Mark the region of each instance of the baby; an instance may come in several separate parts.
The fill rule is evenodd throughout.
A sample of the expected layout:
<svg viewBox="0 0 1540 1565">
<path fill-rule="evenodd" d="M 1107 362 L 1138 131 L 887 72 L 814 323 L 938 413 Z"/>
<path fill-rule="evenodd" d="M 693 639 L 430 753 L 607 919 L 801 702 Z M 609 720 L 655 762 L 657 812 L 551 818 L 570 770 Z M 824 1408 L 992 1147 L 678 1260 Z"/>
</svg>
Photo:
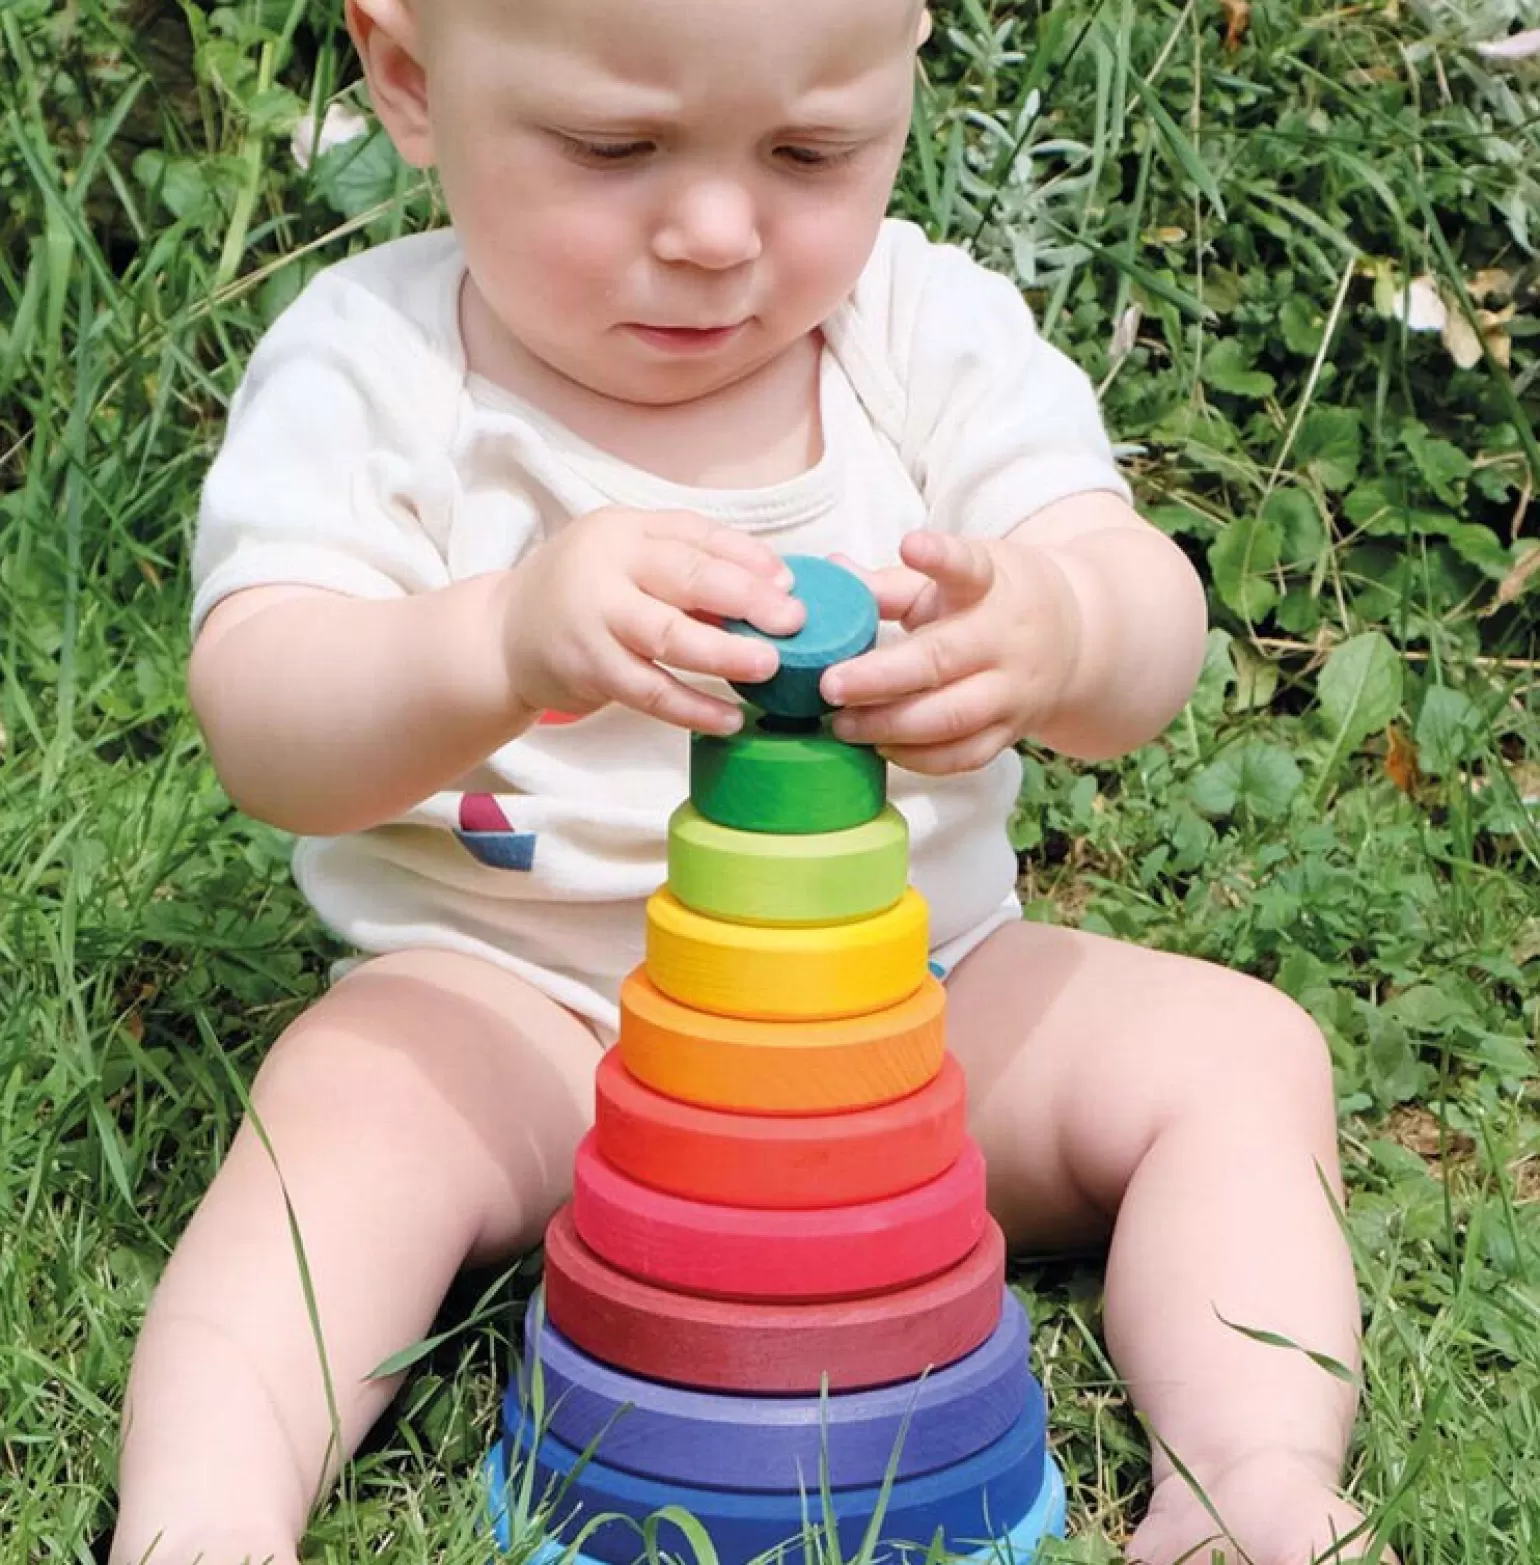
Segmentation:
<svg viewBox="0 0 1540 1565">
<path fill-rule="evenodd" d="M 311 1504 L 396 1390 L 369 1371 L 425 1332 L 456 1271 L 534 1246 L 566 1187 L 623 974 L 641 958 L 642 900 L 662 880 L 667 813 L 686 794 L 687 730 L 733 731 L 741 717 L 724 681 L 766 678 L 774 648 L 713 623 L 733 615 L 780 635 L 801 624 L 782 554 L 835 554 L 865 572 L 887 623 L 878 647 L 824 675 L 838 734 L 888 757 L 950 997 L 950 1045 L 964 1065 L 994 1213 L 1018 1248 L 1109 1245 L 1108 1343 L 1155 1440 L 1153 1500 L 1127 1552 L 1148 1565 L 1209 1556 L 1216 1523 L 1177 1465 L 1191 1473 L 1229 1529 L 1216 1557 L 1302 1565 L 1361 1521 L 1335 1491 L 1355 1406 L 1349 1385 L 1227 1323 L 1272 1331 L 1348 1364 L 1357 1362 L 1356 1285 L 1329 1194 L 1339 1182 L 1328 1052 L 1309 1018 L 1269 986 L 1195 962 L 1021 919 L 1005 825 L 1018 789 L 1021 738 L 1082 758 L 1113 757 L 1158 735 L 1187 698 L 1204 654 L 1204 594 L 1180 551 L 1132 511 L 1086 380 L 1037 334 L 1015 288 L 885 213 L 908 131 L 915 58 L 930 28 L 920 0 L 354 0 L 346 14 L 380 117 L 409 163 L 438 169 L 454 228 L 385 245 L 323 273 L 267 335 L 238 396 L 199 520 L 191 695 L 221 780 L 241 808 L 300 837 L 295 874 L 319 914 L 358 954 L 325 997 L 277 1039 L 252 1089 L 268 1145 L 246 1124 L 166 1269 L 138 1344 L 128 1398 L 114 1562 L 293 1562 Z M 338 1450 L 284 1200 L 304 1240 L 343 1443 Z M 471 852 L 487 824 L 507 831 L 496 864 Z"/>
</svg>

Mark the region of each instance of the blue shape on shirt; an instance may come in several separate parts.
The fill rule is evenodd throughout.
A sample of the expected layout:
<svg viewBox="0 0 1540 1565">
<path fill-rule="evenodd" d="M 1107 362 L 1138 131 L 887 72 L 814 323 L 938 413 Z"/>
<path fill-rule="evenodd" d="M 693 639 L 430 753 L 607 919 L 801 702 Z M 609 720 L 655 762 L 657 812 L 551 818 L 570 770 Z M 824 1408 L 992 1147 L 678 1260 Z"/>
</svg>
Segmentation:
<svg viewBox="0 0 1540 1565">
<path fill-rule="evenodd" d="M 527 872 L 533 870 L 537 837 L 535 833 L 517 832 L 475 832 L 456 830 L 455 834 L 458 840 L 477 861 L 490 868 Z"/>
</svg>

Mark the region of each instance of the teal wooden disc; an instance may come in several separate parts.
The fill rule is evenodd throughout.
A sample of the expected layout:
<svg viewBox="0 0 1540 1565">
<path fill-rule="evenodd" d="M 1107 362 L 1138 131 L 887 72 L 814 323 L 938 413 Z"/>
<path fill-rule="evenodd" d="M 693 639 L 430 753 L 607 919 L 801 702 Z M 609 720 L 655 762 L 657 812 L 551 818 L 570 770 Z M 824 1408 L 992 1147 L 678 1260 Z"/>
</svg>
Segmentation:
<svg viewBox="0 0 1540 1565">
<path fill-rule="evenodd" d="M 908 871 L 908 829 L 904 817 L 890 805 L 868 823 L 841 831 L 810 834 L 777 834 L 745 831 L 713 824 L 688 803 L 681 805 L 670 821 L 668 844 L 668 886 L 678 900 L 698 913 L 725 920 L 766 925 L 830 924 L 870 917 L 896 904 L 906 888 Z"/>
<path fill-rule="evenodd" d="M 791 593 L 807 607 L 803 628 L 791 636 L 773 637 L 742 620 L 724 620 L 724 629 L 770 641 L 777 648 L 781 662 L 776 673 L 768 681 L 735 684 L 735 688 L 764 711 L 792 718 L 816 717 L 830 709 L 818 690 L 824 669 L 867 652 L 875 643 L 879 620 L 877 603 L 869 588 L 856 575 L 831 561 L 812 555 L 791 555 L 784 558 L 794 577 Z"/>
<path fill-rule="evenodd" d="M 813 732 L 780 731 L 750 711 L 741 732 L 728 736 L 695 733 L 691 738 L 690 799 L 700 814 L 712 823 L 745 831 L 787 834 L 833 832 L 859 826 L 876 817 L 886 804 L 886 765 L 874 749 L 839 742 L 823 723 Z"/>
</svg>

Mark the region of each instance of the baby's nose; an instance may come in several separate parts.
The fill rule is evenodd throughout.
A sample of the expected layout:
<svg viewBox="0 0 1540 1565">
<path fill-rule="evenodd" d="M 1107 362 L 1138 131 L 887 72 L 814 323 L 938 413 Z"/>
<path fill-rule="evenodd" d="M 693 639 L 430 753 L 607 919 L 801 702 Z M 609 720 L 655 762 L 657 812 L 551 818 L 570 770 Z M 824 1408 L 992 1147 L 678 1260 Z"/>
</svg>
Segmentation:
<svg viewBox="0 0 1540 1565">
<path fill-rule="evenodd" d="M 763 250 L 754 205 L 749 193 L 742 186 L 727 180 L 696 180 L 683 189 L 655 239 L 655 252 L 664 261 L 690 264 L 712 270 L 726 270 L 756 260 Z"/>
</svg>

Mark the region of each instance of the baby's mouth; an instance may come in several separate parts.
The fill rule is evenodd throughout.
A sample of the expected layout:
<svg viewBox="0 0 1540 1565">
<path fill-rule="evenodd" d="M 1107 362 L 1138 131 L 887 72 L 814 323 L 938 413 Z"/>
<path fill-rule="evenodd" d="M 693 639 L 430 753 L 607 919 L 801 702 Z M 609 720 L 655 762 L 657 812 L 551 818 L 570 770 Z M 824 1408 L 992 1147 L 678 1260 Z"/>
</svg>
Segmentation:
<svg viewBox="0 0 1540 1565">
<path fill-rule="evenodd" d="M 733 324 L 706 327 L 629 323 L 626 329 L 640 340 L 656 348 L 676 352 L 700 352 L 725 345 L 741 332 L 746 322 L 741 321 Z"/>
</svg>

